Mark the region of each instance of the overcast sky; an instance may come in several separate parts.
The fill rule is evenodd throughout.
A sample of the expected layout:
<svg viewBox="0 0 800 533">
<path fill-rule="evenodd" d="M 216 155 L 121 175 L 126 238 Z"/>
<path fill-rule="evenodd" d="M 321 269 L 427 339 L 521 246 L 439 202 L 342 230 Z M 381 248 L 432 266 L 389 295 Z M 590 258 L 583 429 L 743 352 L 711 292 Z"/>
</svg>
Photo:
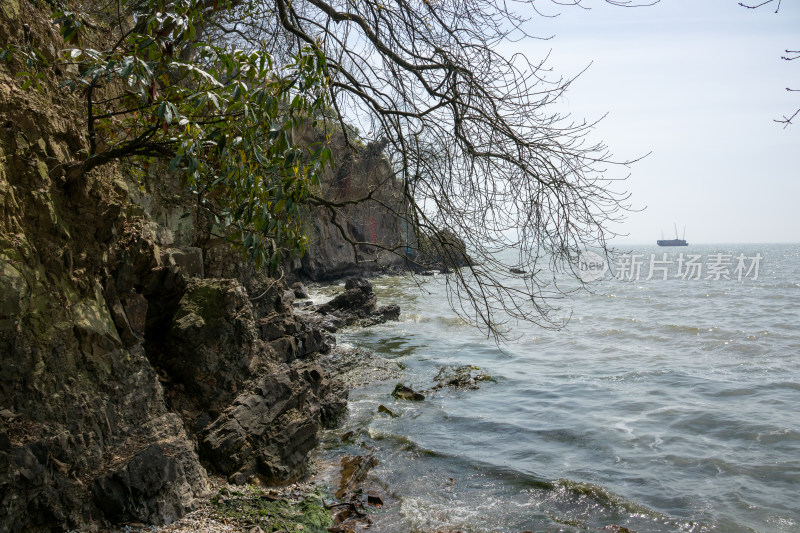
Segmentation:
<svg viewBox="0 0 800 533">
<path fill-rule="evenodd" d="M 653 244 L 663 231 L 667 238 L 674 236 L 673 221 L 692 243 L 800 242 L 800 114 L 795 125 L 786 129 L 772 120 L 800 108 L 800 93 L 788 93 L 786 87 L 800 88 L 800 59 L 792 62 L 780 60 L 786 49 L 800 49 L 800 7 L 797 2 L 784 1 L 777 15 L 774 3 L 755 10 L 742 9 L 736 0 L 662 0 L 658 5 L 635 9 L 609 6 L 601 0 L 584 0 L 584 4 L 593 8 L 587 11 L 572 7 L 560 8 L 561 15 L 554 19 L 532 18 L 530 28 L 540 35 L 556 35 L 545 44 L 528 42 L 521 45 L 532 60 L 552 48 L 550 66 L 567 77 L 576 74 L 591 61 L 592 65 L 571 88 L 561 105 L 575 116 L 595 119 L 607 112 L 608 116 L 597 128 L 596 139 L 605 141 L 619 158 L 633 158 L 652 151 L 650 156 L 633 166 L 627 185 L 635 205 L 647 209 L 630 215 L 621 230 L 630 235 L 615 242 Z"/>
</svg>

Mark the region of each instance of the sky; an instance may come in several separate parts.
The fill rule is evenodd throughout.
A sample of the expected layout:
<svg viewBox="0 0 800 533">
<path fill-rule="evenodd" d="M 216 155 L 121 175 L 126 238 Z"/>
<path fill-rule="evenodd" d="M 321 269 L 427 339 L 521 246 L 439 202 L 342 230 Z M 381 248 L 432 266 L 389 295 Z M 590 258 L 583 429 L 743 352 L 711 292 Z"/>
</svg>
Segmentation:
<svg viewBox="0 0 800 533">
<path fill-rule="evenodd" d="M 656 239 L 674 237 L 673 223 L 691 244 L 800 242 L 800 114 L 788 129 L 772 120 L 800 109 L 800 93 L 786 92 L 786 87 L 800 88 L 800 61 L 781 61 L 786 49 L 800 50 L 800 3 L 784 1 L 778 14 L 774 13 L 777 1 L 755 10 L 743 9 L 736 0 L 664 0 L 651 7 L 629 8 L 611 6 L 600 0 L 583 0 L 589 11 L 574 7 L 548 5 L 548 13 L 561 12 L 557 18 L 543 18 L 532 14 L 528 31 L 542 36 L 555 35 L 548 41 L 526 41 L 517 45 L 532 60 L 551 50 L 550 66 L 559 74 L 570 78 L 592 63 L 558 104 L 575 118 L 596 119 L 608 113 L 597 127 L 593 138 L 605 142 L 618 159 L 632 159 L 651 154 L 628 169 L 630 176 L 623 186 L 631 193 L 631 203 L 642 211 L 630 213 L 624 223 L 611 229 L 628 235 L 615 240 L 614 244 L 653 244 Z"/>
</svg>

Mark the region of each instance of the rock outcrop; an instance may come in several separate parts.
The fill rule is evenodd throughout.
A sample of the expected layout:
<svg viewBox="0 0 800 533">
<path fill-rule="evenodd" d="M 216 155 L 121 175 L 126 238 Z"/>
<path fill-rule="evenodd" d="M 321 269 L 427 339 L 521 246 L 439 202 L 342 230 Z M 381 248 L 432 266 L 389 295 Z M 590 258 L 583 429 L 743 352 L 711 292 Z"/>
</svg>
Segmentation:
<svg viewBox="0 0 800 533">
<path fill-rule="evenodd" d="M 329 331 L 334 331 L 340 327 L 353 325 L 370 326 L 385 322 L 389 320 L 398 320 L 400 313 L 399 305 L 393 304 L 377 307 L 377 298 L 369 281 L 363 278 L 349 278 L 345 283 L 345 291 L 339 294 L 328 302 L 317 307 L 315 311 L 324 318 L 317 318 L 317 322 L 323 328 Z"/>
</svg>

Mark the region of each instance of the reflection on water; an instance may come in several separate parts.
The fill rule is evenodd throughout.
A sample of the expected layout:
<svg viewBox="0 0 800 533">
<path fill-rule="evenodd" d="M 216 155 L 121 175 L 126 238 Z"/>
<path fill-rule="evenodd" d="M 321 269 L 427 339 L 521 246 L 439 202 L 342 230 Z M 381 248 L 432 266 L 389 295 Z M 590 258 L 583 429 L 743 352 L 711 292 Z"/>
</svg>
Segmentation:
<svg viewBox="0 0 800 533">
<path fill-rule="evenodd" d="M 790 532 L 800 530 L 796 497 L 800 483 L 800 331 L 800 265 L 797 246 L 772 245 L 728 250 L 765 256 L 759 280 L 654 280 L 629 283 L 606 279 L 594 285 L 594 294 L 578 293 L 568 299 L 574 317 L 561 332 L 519 326 L 520 340 L 499 347 L 463 323 L 448 307 L 441 279 L 422 279 L 423 293 L 409 277 L 375 279 L 375 289 L 382 304 L 397 303 L 402 307 L 401 322 L 338 334 L 339 341 L 367 347 L 406 366 L 403 380 L 415 389 L 429 389 L 440 366 L 472 364 L 491 374 L 495 381 L 482 383 L 479 390 L 431 392 L 424 402 L 403 402 L 389 397 L 395 383 L 375 383 L 352 392 L 349 419 L 329 440 L 334 448 L 372 446 L 380 463 L 371 477 L 388 495 L 389 505 L 375 513 L 373 531 L 584 531 L 616 524 L 638 531 Z M 356 430 L 357 443 L 334 446 L 340 432 Z M 394 418 L 376 413 L 382 403 L 401 416 Z M 508 283 L 522 283 L 518 277 L 509 276 Z"/>
</svg>

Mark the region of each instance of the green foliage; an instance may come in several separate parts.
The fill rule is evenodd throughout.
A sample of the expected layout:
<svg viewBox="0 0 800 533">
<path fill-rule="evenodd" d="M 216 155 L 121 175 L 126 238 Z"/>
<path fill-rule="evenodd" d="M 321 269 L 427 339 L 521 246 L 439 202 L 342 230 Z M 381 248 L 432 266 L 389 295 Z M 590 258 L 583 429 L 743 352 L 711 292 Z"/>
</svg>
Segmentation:
<svg viewBox="0 0 800 533">
<path fill-rule="evenodd" d="M 90 151 L 81 171 L 122 158 L 162 158 L 169 161 L 169 172 L 182 174 L 185 183 L 197 197 L 197 206 L 210 212 L 215 223 L 210 230 L 220 231 L 258 265 L 278 266 L 283 249 L 302 254 L 306 241 L 300 220 L 301 209 L 310 193 L 319 185 L 321 171 L 333 161 L 328 141 L 309 147 L 298 146 L 293 138 L 314 126 L 316 117 L 329 106 L 325 56 L 314 45 L 303 48 L 281 65 L 264 49 L 239 50 L 227 42 L 200 41 L 197 29 L 210 14 L 226 8 L 223 3 L 188 0 L 151 0 L 126 2 L 131 11 L 111 25 L 120 35 L 107 35 L 108 47 L 91 47 L 85 44 L 97 38 L 80 12 L 59 10 L 53 17 L 65 41 L 74 47 L 63 51 L 60 88 L 86 97 Z M 36 75 L 29 75 L 22 88 L 38 83 Z M 31 66 L 42 65 L 34 55 Z M 12 53 L 1 51 L 0 59 Z"/>
<path fill-rule="evenodd" d="M 45 70 L 49 65 L 49 63 L 39 50 L 32 46 L 28 45 L 20 45 L 11 43 L 7 48 L 0 49 L 0 61 L 12 62 L 16 60 L 20 62 L 21 68 L 16 72 L 15 77 L 21 80 L 21 89 L 26 90 L 32 87 L 40 92 L 44 91 L 44 85 L 47 79 L 47 74 Z"/>
</svg>

